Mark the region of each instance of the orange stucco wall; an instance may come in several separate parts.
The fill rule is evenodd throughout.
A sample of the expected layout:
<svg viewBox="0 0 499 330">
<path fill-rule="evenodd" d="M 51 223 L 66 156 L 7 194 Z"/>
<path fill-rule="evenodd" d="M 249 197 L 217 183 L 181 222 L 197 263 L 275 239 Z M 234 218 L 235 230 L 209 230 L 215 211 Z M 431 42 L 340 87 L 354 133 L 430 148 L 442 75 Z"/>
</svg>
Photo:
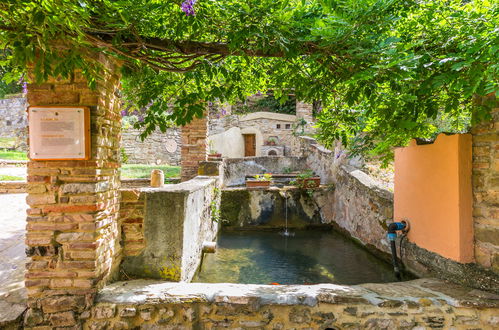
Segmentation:
<svg viewBox="0 0 499 330">
<path fill-rule="evenodd" d="M 395 149 L 395 158 L 394 216 L 395 220 L 409 219 L 411 226 L 408 239 L 421 247 L 462 263 L 472 262 L 474 258 L 473 237 L 472 202 L 472 139 L 470 134 L 445 135 L 441 133 L 433 144 L 423 145 L 417 145 L 413 140 L 408 147 Z"/>
</svg>

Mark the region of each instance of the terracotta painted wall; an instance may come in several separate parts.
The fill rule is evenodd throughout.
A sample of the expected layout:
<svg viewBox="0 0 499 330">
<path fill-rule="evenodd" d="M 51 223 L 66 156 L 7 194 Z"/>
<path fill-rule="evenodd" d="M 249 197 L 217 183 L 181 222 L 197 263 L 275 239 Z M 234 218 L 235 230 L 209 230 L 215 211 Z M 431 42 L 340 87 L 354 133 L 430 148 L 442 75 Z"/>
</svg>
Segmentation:
<svg viewBox="0 0 499 330">
<path fill-rule="evenodd" d="M 472 209 L 472 136 L 468 134 L 445 135 L 441 133 L 433 144 L 423 145 L 416 145 L 414 140 L 407 148 L 398 148 L 395 153 L 395 163 L 394 216 L 395 220 L 409 219 L 411 226 L 408 239 L 423 248 L 462 263 L 472 262 L 474 258 Z"/>
</svg>

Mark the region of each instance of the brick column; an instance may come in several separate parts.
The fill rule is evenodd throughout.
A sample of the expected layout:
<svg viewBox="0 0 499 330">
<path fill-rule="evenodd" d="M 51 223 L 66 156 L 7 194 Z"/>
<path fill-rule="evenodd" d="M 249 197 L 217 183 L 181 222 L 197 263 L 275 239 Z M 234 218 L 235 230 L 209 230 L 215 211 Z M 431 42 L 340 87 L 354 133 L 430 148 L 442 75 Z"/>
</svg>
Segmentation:
<svg viewBox="0 0 499 330">
<path fill-rule="evenodd" d="M 492 120 L 475 126 L 472 130 L 473 140 L 473 210 L 475 245 L 475 254 L 476 262 L 484 267 L 489 268 L 499 275 L 499 108 L 496 107 L 492 112 Z"/>
<path fill-rule="evenodd" d="M 207 114 L 202 118 L 195 118 L 188 124 L 182 127 L 181 137 L 182 135 L 181 156 L 181 180 L 186 181 L 196 176 L 198 172 L 198 165 L 200 161 L 207 161 L 207 144 L 208 122 Z"/>
<path fill-rule="evenodd" d="M 28 166 L 28 209 L 26 242 L 28 256 L 32 258 L 26 267 L 25 283 L 28 293 L 28 311 L 25 317 L 25 327 L 44 326 L 48 329 L 78 325 L 80 319 L 90 316 L 84 311 L 91 306 L 96 292 L 115 272 L 119 263 L 119 242 L 118 215 L 120 202 L 119 191 L 119 144 L 121 121 L 119 113 L 119 100 L 115 93 L 119 86 L 118 67 L 105 58 L 99 58 L 106 69 L 102 74 L 102 81 L 96 90 L 90 90 L 84 77 L 77 72 L 72 80 L 51 79 L 45 84 L 28 86 L 28 103 L 32 106 L 64 105 L 69 106 L 88 106 L 91 110 L 91 159 L 86 161 L 29 161 Z"/>
</svg>

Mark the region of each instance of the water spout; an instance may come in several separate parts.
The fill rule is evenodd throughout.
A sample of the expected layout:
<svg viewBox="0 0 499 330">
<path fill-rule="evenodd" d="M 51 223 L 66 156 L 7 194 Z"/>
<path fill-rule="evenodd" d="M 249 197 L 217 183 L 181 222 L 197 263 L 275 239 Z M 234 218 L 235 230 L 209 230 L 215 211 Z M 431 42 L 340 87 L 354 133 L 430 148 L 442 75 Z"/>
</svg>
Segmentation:
<svg viewBox="0 0 499 330">
<path fill-rule="evenodd" d="M 278 192 L 284 197 L 285 201 L 285 230 L 279 234 L 286 237 L 294 236 L 294 233 L 289 232 L 288 227 L 288 199 L 287 190 L 285 189 Z"/>
</svg>

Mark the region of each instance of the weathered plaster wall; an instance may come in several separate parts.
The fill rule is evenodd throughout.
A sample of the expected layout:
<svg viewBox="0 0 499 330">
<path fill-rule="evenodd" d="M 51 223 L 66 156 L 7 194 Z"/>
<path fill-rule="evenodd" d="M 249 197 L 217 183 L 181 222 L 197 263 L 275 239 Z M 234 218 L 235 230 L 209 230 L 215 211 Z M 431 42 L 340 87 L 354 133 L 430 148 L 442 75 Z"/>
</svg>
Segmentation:
<svg viewBox="0 0 499 330">
<path fill-rule="evenodd" d="M 121 267 L 121 273 L 126 278 L 154 278 L 175 281 L 190 281 L 198 267 L 201 257 L 202 242 L 207 241 L 214 241 L 218 230 L 218 223 L 212 220 L 212 207 L 219 208 L 218 178 L 214 177 L 203 177 L 199 176 L 189 181 L 174 185 L 168 185 L 162 188 L 145 188 L 123 192 L 122 226 L 123 230 L 125 255 Z"/>
<path fill-rule="evenodd" d="M 492 120 L 481 124 L 474 127 L 472 131 L 473 141 L 473 214 L 475 238 L 475 254 L 476 262 L 485 267 L 489 268 L 497 274 L 499 274 L 499 107 L 493 110 L 492 115 Z"/>
<path fill-rule="evenodd" d="M 230 188 L 222 191 L 221 208 L 221 218 L 224 226 L 236 229 L 248 229 L 252 227 L 265 228 L 284 228 L 286 223 L 286 209 L 287 207 L 288 227 L 293 228 L 301 228 L 311 225 L 319 225 L 324 224 L 321 212 L 326 208 L 333 198 L 334 190 L 329 187 L 324 187 L 312 190 L 310 195 L 296 188 L 290 188 L 285 190 L 272 187 L 269 189 L 262 189 L 248 190 L 245 188 Z"/>
<path fill-rule="evenodd" d="M 217 134 L 211 135 L 208 138 L 210 149 L 214 149 L 217 153 L 221 153 L 223 157 L 230 158 L 239 158 L 244 157 L 245 150 L 244 143 L 244 139 L 240 127 L 233 127 L 225 131 Z"/>
<path fill-rule="evenodd" d="M 473 244 L 472 203 L 471 178 L 471 134 L 460 134 L 450 135 L 440 134 L 432 144 L 419 145 L 413 140 L 409 146 L 404 148 L 397 148 L 395 152 L 395 185 L 394 218 L 398 220 L 407 219 L 411 225 L 411 229 L 408 235 L 408 239 L 421 247 L 462 263 L 468 263 L 474 261 Z"/>
<path fill-rule="evenodd" d="M 113 62 L 102 56 L 98 58 L 108 70 L 103 70 L 97 89 L 91 91 L 81 73 L 77 72 L 72 80 L 51 78 L 42 85 L 28 85 L 28 103 L 33 106 L 64 105 L 90 106 L 91 124 L 91 160 L 29 161 L 28 166 L 27 228 L 26 241 L 27 254 L 31 259 L 26 266 L 25 284 L 28 292 L 28 310 L 25 316 L 25 327 L 41 326 L 49 329 L 74 326 L 79 322 L 79 314 L 92 305 L 95 292 L 116 275 L 120 259 L 120 231 L 118 227 L 119 197 L 119 146 L 120 128 L 119 100 L 116 95 L 119 87 L 119 70 Z"/>
<path fill-rule="evenodd" d="M 307 165 L 302 157 L 245 157 L 241 158 L 225 159 L 224 185 L 228 187 L 232 186 L 243 185 L 245 182 L 245 176 L 266 173 L 283 173 L 287 171 L 302 171 L 307 169 Z"/>
<path fill-rule="evenodd" d="M 381 284 L 366 284 L 354 286 L 344 286 L 328 284 L 287 286 L 193 283 L 172 283 L 145 281 L 118 282 L 108 287 L 99 295 L 98 303 L 88 315 L 83 329 L 129 329 L 137 327 L 145 328 L 180 329 L 391 329 L 468 329 L 472 328 L 493 329 L 499 327 L 498 302 L 494 296 L 487 293 L 451 285 L 442 281 L 430 279 L 422 279 L 403 283 Z"/>
<path fill-rule="evenodd" d="M 127 157 L 127 163 L 132 164 L 155 164 L 180 165 L 181 151 L 181 133 L 179 128 L 169 128 L 164 134 L 160 131 L 155 131 L 143 141 L 140 138 L 141 130 L 131 129 L 122 130 L 121 147 Z"/>
<path fill-rule="evenodd" d="M 4 99 L 0 99 L 0 137 L 16 138 L 17 149 L 27 150 L 26 140 L 27 142 L 27 119 L 26 106 L 27 108 L 26 98 L 22 95 L 12 95 L 9 97 Z"/>
</svg>

